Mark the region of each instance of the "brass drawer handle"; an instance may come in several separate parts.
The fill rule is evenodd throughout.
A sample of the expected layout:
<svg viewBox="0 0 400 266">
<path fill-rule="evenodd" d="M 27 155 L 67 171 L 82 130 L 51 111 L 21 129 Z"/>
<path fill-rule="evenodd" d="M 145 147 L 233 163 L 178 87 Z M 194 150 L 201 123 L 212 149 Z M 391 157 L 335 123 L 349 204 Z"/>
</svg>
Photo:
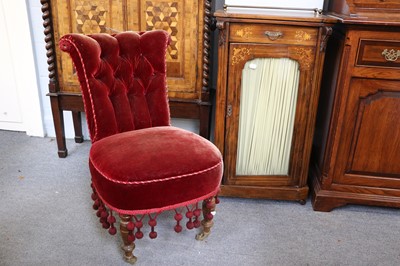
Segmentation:
<svg viewBox="0 0 400 266">
<path fill-rule="evenodd" d="M 265 33 L 264 33 L 270 40 L 274 41 L 278 39 L 283 36 L 283 33 L 279 31 L 265 31 Z"/>
<path fill-rule="evenodd" d="M 389 49 L 385 49 L 382 53 L 383 56 L 385 57 L 386 61 L 394 62 L 397 61 L 397 60 L 400 56 L 400 50 L 395 51 L 394 49 L 388 50 Z"/>
</svg>

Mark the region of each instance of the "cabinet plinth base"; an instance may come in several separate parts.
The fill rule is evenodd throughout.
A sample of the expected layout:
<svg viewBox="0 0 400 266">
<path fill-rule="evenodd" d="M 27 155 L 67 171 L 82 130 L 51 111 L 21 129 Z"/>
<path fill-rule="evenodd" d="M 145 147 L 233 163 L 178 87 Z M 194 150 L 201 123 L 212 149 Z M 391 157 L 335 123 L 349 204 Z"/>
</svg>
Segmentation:
<svg viewBox="0 0 400 266">
<path fill-rule="evenodd" d="M 250 198 L 266 199 L 281 200 L 287 200 L 300 201 L 301 203 L 306 202 L 308 195 L 309 188 L 306 186 L 300 188 L 296 187 L 266 187 L 248 186 L 222 185 L 220 194 L 218 195 L 231 197 Z"/>
<path fill-rule="evenodd" d="M 311 189 L 312 203 L 313 209 L 316 211 L 329 212 L 335 208 L 343 206 L 349 204 L 366 205 L 377 206 L 389 207 L 393 207 L 400 208 L 400 197 L 392 196 L 381 195 L 371 194 L 363 194 L 355 192 L 347 192 L 330 190 L 326 190 L 322 189 L 322 185 L 319 178 L 313 175 L 312 180 L 312 185 Z M 349 190 L 352 188 L 349 186 Z"/>
</svg>

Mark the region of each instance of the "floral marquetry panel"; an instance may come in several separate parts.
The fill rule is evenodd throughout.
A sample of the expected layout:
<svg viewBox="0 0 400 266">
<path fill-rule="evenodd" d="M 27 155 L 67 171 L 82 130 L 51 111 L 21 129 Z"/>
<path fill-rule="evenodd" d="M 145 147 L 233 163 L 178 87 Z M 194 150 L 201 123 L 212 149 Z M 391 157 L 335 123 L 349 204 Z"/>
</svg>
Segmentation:
<svg viewBox="0 0 400 266">
<path fill-rule="evenodd" d="M 127 30 L 138 31 L 145 31 L 157 29 L 163 29 L 171 35 L 171 43 L 168 49 L 167 58 L 167 73 L 170 98 L 191 99 L 199 99 L 201 94 L 201 86 L 202 60 L 204 17 L 203 18 L 204 6 L 203 1 L 186 1 L 182 0 L 170 1 L 163 1 L 155 0 L 151 1 L 105 0 L 72 0 L 62 1 L 51 1 L 52 7 L 54 30 L 55 47 L 58 51 L 58 41 L 61 36 L 71 32 L 87 34 L 96 33 L 113 33 Z M 58 74 L 58 78 L 61 91 L 79 93 L 80 90 L 71 60 L 63 53 L 57 51 L 57 60 Z"/>
<path fill-rule="evenodd" d="M 204 24 L 203 17 L 200 15 L 204 13 L 203 1 L 192 1 L 178 0 L 174 1 L 156 0 L 150 1 L 131 1 L 128 7 L 128 14 L 138 14 L 129 17 L 129 23 L 133 26 L 135 30 L 146 31 L 156 29 L 162 29 L 168 32 L 171 36 L 171 43 L 168 49 L 167 60 L 167 71 L 169 91 L 170 98 L 196 99 L 199 98 L 201 91 L 201 80 L 196 77 L 201 77 L 202 70 L 201 53 L 203 46 L 202 40 Z"/>
<path fill-rule="evenodd" d="M 58 71 L 58 79 L 60 86 L 60 91 L 67 92 L 79 93 L 80 89 L 73 66 L 68 54 L 59 52 L 58 41 L 60 37 L 71 32 L 87 34 L 96 33 L 112 33 L 114 30 L 119 31 L 128 29 L 127 23 L 123 19 L 126 15 L 126 0 L 99 0 L 95 1 L 85 0 L 70 0 L 62 1 L 58 0 L 51 2 L 53 16 L 57 18 L 53 21 L 55 46 L 57 57 L 57 61 L 58 69 L 63 71 Z"/>
</svg>

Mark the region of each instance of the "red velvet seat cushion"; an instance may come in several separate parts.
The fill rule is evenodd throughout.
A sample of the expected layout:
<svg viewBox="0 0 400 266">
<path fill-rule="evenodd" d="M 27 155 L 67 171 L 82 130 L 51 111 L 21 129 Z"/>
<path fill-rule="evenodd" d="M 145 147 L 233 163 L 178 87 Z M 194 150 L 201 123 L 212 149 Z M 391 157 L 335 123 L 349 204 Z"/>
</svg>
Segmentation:
<svg viewBox="0 0 400 266">
<path fill-rule="evenodd" d="M 190 204 L 215 195 L 221 182 L 223 164 L 220 152 L 211 142 L 191 132 L 170 126 L 163 126 L 143 129 L 121 133 L 104 138 L 94 143 L 90 152 L 89 161 L 93 184 L 99 196 L 107 206 L 120 213 L 131 214 L 140 214 L 157 212 Z"/>
</svg>

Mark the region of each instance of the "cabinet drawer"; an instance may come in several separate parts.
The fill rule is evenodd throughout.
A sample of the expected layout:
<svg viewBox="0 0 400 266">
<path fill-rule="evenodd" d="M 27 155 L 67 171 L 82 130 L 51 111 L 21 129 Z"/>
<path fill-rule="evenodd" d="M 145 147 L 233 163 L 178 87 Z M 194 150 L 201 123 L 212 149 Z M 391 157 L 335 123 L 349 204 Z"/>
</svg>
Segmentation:
<svg viewBox="0 0 400 266">
<path fill-rule="evenodd" d="M 318 37 L 318 30 L 316 29 L 303 27 L 289 26 L 270 25 L 252 24 L 231 24 L 229 33 L 229 40 L 233 42 L 247 42 L 260 43 L 283 44 L 310 45 L 314 45 Z"/>
<path fill-rule="evenodd" d="M 366 8 L 380 8 L 384 9 L 399 8 L 400 6 L 400 4 L 398 0 L 379 0 L 381 1 L 373 0 L 353 0 L 353 3 L 355 7 Z"/>
<path fill-rule="evenodd" d="M 357 60 L 356 62 L 357 66 L 366 66 L 387 67 L 391 67 L 400 68 L 400 41 L 393 41 L 371 40 L 367 40 L 361 39 L 359 43 L 358 51 Z"/>
</svg>

